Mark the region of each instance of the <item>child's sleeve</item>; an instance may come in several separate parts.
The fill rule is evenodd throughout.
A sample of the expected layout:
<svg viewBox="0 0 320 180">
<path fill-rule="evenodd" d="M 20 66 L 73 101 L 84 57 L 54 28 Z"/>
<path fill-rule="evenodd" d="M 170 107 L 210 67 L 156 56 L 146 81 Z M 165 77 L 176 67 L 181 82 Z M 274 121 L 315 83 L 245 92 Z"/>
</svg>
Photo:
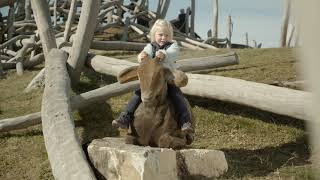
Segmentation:
<svg viewBox="0 0 320 180">
<path fill-rule="evenodd" d="M 158 50 L 161 52 L 164 54 L 165 54 L 165 58 L 164 61 L 170 63 L 175 63 L 177 59 L 178 54 L 180 51 L 180 49 L 178 45 L 176 44 L 178 43 L 174 43 L 166 50 Z"/>
<path fill-rule="evenodd" d="M 149 42 L 144 48 L 142 51 L 142 52 L 146 52 L 150 58 L 151 56 L 152 58 L 152 46 Z M 138 57 L 138 61 L 140 64 L 141 60 L 141 53 L 139 53 Z"/>
</svg>

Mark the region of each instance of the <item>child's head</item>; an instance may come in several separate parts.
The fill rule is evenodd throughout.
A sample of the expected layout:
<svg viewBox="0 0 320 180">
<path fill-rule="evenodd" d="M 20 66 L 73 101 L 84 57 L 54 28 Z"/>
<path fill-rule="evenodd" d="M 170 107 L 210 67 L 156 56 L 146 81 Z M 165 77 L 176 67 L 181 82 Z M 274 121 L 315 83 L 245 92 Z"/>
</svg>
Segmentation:
<svg viewBox="0 0 320 180">
<path fill-rule="evenodd" d="M 171 42 L 173 38 L 173 29 L 171 23 L 167 21 L 162 19 L 158 19 L 154 24 L 152 28 L 151 29 L 150 34 L 151 42 L 155 42 L 159 44 L 161 46 L 165 44 L 163 43 L 170 42 Z"/>
</svg>

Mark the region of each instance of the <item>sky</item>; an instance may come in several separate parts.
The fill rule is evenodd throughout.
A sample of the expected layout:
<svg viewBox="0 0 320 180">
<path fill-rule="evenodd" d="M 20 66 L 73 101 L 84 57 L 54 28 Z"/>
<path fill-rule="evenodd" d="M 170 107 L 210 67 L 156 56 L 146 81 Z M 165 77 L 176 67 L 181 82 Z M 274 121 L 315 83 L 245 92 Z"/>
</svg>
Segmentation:
<svg viewBox="0 0 320 180">
<path fill-rule="evenodd" d="M 262 48 L 279 47 L 281 26 L 283 4 L 283 0 L 219 0 L 218 38 L 225 38 L 227 35 L 227 25 L 226 21 L 229 14 L 231 16 L 233 23 L 233 27 L 232 42 L 235 43 L 245 44 L 245 33 L 248 32 L 249 41 L 249 45 L 253 46 L 253 39 L 258 43 L 262 43 Z M 203 39 L 207 38 L 207 31 L 213 27 L 213 0 L 196 0 L 195 11 L 195 32 L 200 35 Z M 191 0 L 171 0 L 170 6 L 167 13 L 166 19 L 171 20 L 177 18 L 180 9 L 183 8 L 185 9 L 191 5 Z M 150 9 L 156 11 L 158 0 L 149 0 L 150 4 Z M 124 0 L 125 4 L 129 2 L 129 0 Z"/>
<path fill-rule="evenodd" d="M 227 18 L 229 14 L 233 22 L 233 28 L 232 43 L 238 43 L 245 44 L 245 33 L 248 32 L 249 41 L 249 45 L 253 46 L 253 40 L 257 41 L 258 44 L 261 43 L 263 48 L 270 47 L 279 47 L 281 27 L 283 4 L 283 0 L 219 0 L 218 38 L 225 38 L 227 35 Z M 207 38 L 207 31 L 213 27 L 213 0 L 196 0 L 195 15 L 195 30 L 203 39 Z M 180 9 L 183 8 L 185 9 L 191 5 L 191 0 L 171 0 L 166 19 L 171 20 L 176 18 Z M 150 1 L 150 9 L 156 9 L 157 3 Z"/>
</svg>

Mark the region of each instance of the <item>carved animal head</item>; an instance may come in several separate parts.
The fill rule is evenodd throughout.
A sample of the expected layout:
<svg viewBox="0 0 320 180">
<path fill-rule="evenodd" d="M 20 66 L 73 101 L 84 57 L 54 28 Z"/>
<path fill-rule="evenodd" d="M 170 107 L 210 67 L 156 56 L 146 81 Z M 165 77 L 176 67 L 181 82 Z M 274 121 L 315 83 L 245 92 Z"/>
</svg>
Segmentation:
<svg viewBox="0 0 320 180">
<path fill-rule="evenodd" d="M 167 88 L 166 73 L 168 73 L 168 69 L 164 68 L 163 67 L 161 62 L 157 59 L 143 58 L 138 69 L 138 76 L 140 81 L 141 97 L 142 101 L 145 102 L 163 101 L 164 100 L 166 96 Z"/>
</svg>

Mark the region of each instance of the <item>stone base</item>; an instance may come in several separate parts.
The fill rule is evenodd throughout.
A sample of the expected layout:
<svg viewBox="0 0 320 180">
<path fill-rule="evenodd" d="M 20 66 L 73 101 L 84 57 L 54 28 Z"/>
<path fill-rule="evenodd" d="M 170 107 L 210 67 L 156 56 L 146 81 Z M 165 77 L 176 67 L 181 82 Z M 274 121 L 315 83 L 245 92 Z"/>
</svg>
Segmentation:
<svg viewBox="0 0 320 180">
<path fill-rule="evenodd" d="M 88 145 L 88 154 L 92 164 L 103 177 L 109 180 L 171 180 L 184 179 L 190 177 L 202 177 L 211 178 L 220 176 L 227 171 L 228 167 L 223 151 L 200 149 L 191 149 L 175 150 L 164 148 L 157 148 L 138 146 L 125 144 L 122 138 L 108 138 L 97 139 Z"/>
</svg>

